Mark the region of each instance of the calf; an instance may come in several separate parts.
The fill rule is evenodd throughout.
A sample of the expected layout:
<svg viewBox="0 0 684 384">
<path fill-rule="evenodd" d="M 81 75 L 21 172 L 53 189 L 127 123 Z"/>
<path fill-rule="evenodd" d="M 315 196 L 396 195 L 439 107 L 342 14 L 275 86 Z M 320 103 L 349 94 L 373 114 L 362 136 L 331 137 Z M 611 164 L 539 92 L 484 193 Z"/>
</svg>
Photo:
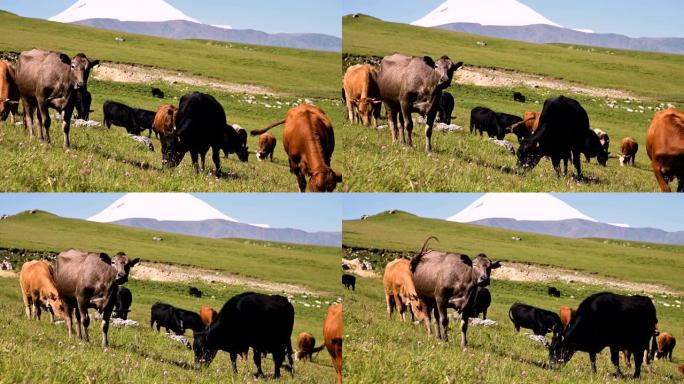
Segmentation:
<svg viewBox="0 0 684 384">
<path fill-rule="evenodd" d="M 141 129 L 138 125 L 134 109 L 124 104 L 113 101 L 106 101 L 103 105 L 103 125 L 107 126 L 107 128 L 111 128 L 111 124 L 124 127 L 129 134 L 139 135 L 141 133 Z"/>
<path fill-rule="evenodd" d="M 631 161 L 631 162 L 634 167 L 636 154 L 638 151 L 638 143 L 632 137 L 626 137 L 621 140 L 621 148 L 620 165 L 623 166 Z"/>
<path fill-rule="evenodd" d="M 476 107 L 471 110 L 470 127 L 470 132 L 478 131 L 482 135 L 485 131 L 489 137 L 494 137 L 502 141 L 509 129 L 512 129 L 515 124 L 520 122 L 523 120 L 518 116 L 497 112 L 485 107 Z"/>
<path fill-rule="evenodd" d="M 342 277 L 342 284 L 346 287 L 344 288 L 355 290 L 356 277 L 352 275 L 348 274 L 343 274 Z"/>
<path fill-rule="evenodd" d="M 190 329 L 196 332 L 205 331 L 206 327 L 201 317 L 198 313 L 179 308 L 176 308 L 176 310 L 182 323 L 184 330 Z"/>
<path fill-rule="evenodd" d="M 482 319 L 485 320 L 487 316 L 488 307 L 491 305 L 491 294 L 487 288 L 483 287 L 478 287 L 475 300 L 473 312 L 473 317 L 477 317 L 482 313 Z"/>
<path fill-rule="evenodd" d="M 157 302 L 151 306 L 150 328 L 153 329 L 155 322 L 157 331 L 159 332 L 161 327 L 165 327 L 167 334 L 170 330 L 179 335 L 183 335 L 185 332 L 185 326 L 182 319 L 181 314 L 176 308 L 168 304 Z"/>
<path fill-rule="evenodd" d="M 660 187 L 662 192 L 670 192 L 669 182 L 677 178 L 678 182 L 677 192 L 684 192 L 684 112 L 678 110 L 674 108 L 670 108 L 655 113 L 647 133 L 646 142 L 646 148 L 652 167 L 656 179 Z"/>
<path fill-rule="evenodd" d="M 151 134 L 154 128 L 154 121 L 156 116 L 156 112 L 151 111 L 142 109 L 134 108 L 135 121 L 137 126 L 141 133 L 146 129 L 148 130 L 148 137 L 151 137 Z"/>
<path fill-rule="evenodd" d="M 273 154 L 277 143 L 276 138 L 272 135 L 268 133 L 264 133 L 259 136 L 259 148 L 256 154 L 258 160 L 261 161 L 269 157 L 272 162 L 273 160 Z"/>
<path fill-rule="evenodd" d="M 455 101 L 453 96 L 449 92 L 443 91 L 440 100 L 440 108 L 438 114 L 439 121 L 447 125 L 451 124 L 451 116 L 455 107 Z"/>
<path fill-rule="evenodd" d="M 213 309 L 209 307 L 203 306 L 200 311 L 200 315 L 201 319 L 205 326 L 205 328 L 209 327 L 209 326 L 213 321 L 213 319 L 217 316 L 217 312 Z"/>
<path fill-rule="evenodd" d="M 607 133 L 599 129 L 593 129 L 594 133 L 599 140 L 599 143 L 602 150 L 593 152 L 592 151 L 584 152 L 587 164 L 588 162 L 589 164 L 591 157 L 596 156 L 599 164 L 603 166 L 606 166 L 607 161 L 609 153 L 609 149 L 610 139 Z M 585 140 L 585 148 L 591 148 L 594 141 L 593 137 L 589 136 Z"/>
<path fill-rule="evenodd" d="M 30 319 L 34 318 L 40 320 L 41 312 L 41 307 L 46 309 L 50 312 L 51 322 L 54 322 L 54 314 L 61 318 L 66 318 L 65 306 L 59 296 L 53 277 L 53 268 L 44 260 L 27 261 L 22 266 L 19 277 L 19 281 L 23 300 L 27 317 Z"/>
<path fill-rule="evenodd" d="M 164 97 L 164 93 L 161 89 L 154 87 L 152 89 L 151 87 L 151 92 L 152 96 L 158 98 L 163 99 Z"/>
<path fill-rule="evenodd" d="M 516 91 L 516 92 L 513 93 L 513 100 L 518 102 L 525 103 L 526 101 L 526 100 L 525 96 L 521 93 Z"/>
<path fill-rule="evenodd" d="M 387 264 L 383 277 L 383 285 L 386 299 L 388 315 L 390 319 L 395 308 L 396 308 L 400 315 L 402 321 L 405 321 L 405 311 L 409 305 L 413 321 L 417 317 L 419 321 L 425 319 L 424 306 L 417 294 L 410 269 L 410 262 L 406 259 L 397 259 Z"/>
<path fill-rule="evenodd" d="M 676 344 L 676 340 L 670 333 L 666 332 L 660 332 L 656 339 L 657 343 L 657 349 L 655 352 L 655 357 L 658 359 L 663 359 L 667 358 L 672 362 L 672 353 L 674 348 Z"/>
<path fill-rule="evenodd" d="M 175 127 L 175 118 L 178 110 L 175 106 L 168 104 L 164 104 L 159 107 L 155 115 L 153 123 L 153 128 L 156 134 L 162 139 L 165 135 L 170 135 Z M 164 144 L 163 139 L 160 143 Z"/>
<path fill-rule="evenodd" d="M 286 124 L 283 133 L 283 143 L 285 151 L 288 155 L 291 172 L 296 176 L 300 192 L 304 192 L 308 188 L 312 192 L 333 192 L 338 182 L 342 182 L 342 175 L 330 167 L 331 160 L 335 145 L 334 133 L 331 121 L 320 108 L 307 104 L 303 104 L 289 110 L 285 120 L 275 123 L 264 129 L 251 131 L 251 135 L 256 136 L 264 133 L 277 125 Z M 308 185 L 306 179 L 309 175 Z"/>
<path fill-rule="evenodd" d="M 118 286 L 118 290 L 116 295 L 116 299 L 113 310 L 112 317 L 116 318 L 120 318 L 126 321 L 132 302 L 132 294 L 130 290 L 126 287 Z"/>
<path fill-rule="evenodd" d="M 190 296 L 192 296 L 200 298 L 202 297 L 202 291 L 195 287 L 189 287 L 188 292 Z"/>
<path fill-rule="evenodd" d="M 292 348 L 290 340 L 294 322 L 294 308 L 285 297 L 277 295 L 267 295 L 250 292 L 245 292 L 232 298 L 225 304 L 212 324 L 204 332 L 195 332 L 193 348 L 196 362 L 209 366 L 219 349 L 229 353 L 234 372 L 237 372 L 236 362 L 238 354 L 246 353 L 252 347 L 254 362 L 257 368 L 257 376 L 264 376 L 261 366 L 262 354 L 271 353 L 274 361 L 274 378 L 280 377 L 280 369 L 287 355 L 290 365 L 284 367 L 293 373 Z"/>
<path fill-rule="evenodd" d="M 602 292 L 590 296 L 581 302 L 578 308 L 574 319 L 558 338 L 554 339 L 549 349 L 549 356 L 551 361 L 557 363 L 567 363 L 576 351 L 583 351 L 589 353 L 592 369 L 596 374 L 596 355 L 606 347 L 610 348 L 611 361 L 615 367 L 617 376 L 622 376 L 619 366 L 619 351 L 627 349 L 635 356 L 643 356 L 649 347 L 649 341 L 654 334 L 657 321 L 655 308 L 652 302 L 648 297 L 640 296 L 624 296 L 606 292 Z M 635 365 L 634 378 L 640 377 L 641 363 L 641 358 L 635 358 Z"/>
<path fill-rule="evenodd" d="M 306 332 L 301 332 L 297 338 L 297 351 L 295 355 L 295 360 L 303 360 L 308 356 L 310 361 L 312 361 L 313 353 L 316 353 L 322 350 L 326 346 L 322 345 L 316 349 L 315 344 L 316 340 L 310 333 Z"/>
<path fill-rule="evenodd" d="M 4 61 L 0 61 L 0 121 L 5 121 L 9 115 L 11 124 L 15 124 L 15 119 L 18 114 L 18 106 L 20 98 L 19 92 L 15 80 L 15 69 L 11 63 Z"/>
<path fill-rule="evenodd" d="M 572 319 L 575 315 L 576 311 L 572 308 L 568 306 L 561 306 L 559 312 L 560 320 L 564 330 L 568 325 Z"/>
<path fill-rule="evenodd" d="M 342 304 L 333 304 L 328 309 L 324 322 L 324 327 L 323 329 L 325 346 L 331 356 L 334 368 L 336 372 L 336 384 L 342 384 L 342 346 L 343 342 L 342 335 L 342 329 L 343 325 L 342 316 Z"/>
<path fill-rule="evenodd" d="M 512 321 L 517 332 L 522 328 L 531 329 L 535 335 L 545 336 L 550 330 L 555 338 L 562 330 L 562 323 L 559 315 L 553 312 L 528 305 L 519 303 L 514 303 L 509 310 L 509 319 Z"/>
<path fill-rule="evenodd" d="M 351 66 L 347 69 L 343 78 L 343 85 L 344 99 L 347 107 L 348 117 L 351 122 L 357 123 L 357 116 L 360 117 L 362 123 L 367 126 L 371 124 L 374 128 L 377 124 L 374 111 L 380 108 L 381 104 L 380 95 L 377 80 L 377 72 L 375 68 L 368 64 L 359 64 Z"/>
<path fill-rule="evenodd" d="M 72 95 L 75 97 L 75 108 L 77 112 L 77 118 L 84 120 L 89 120 L 89 113 L 94 111 L 91 110 L 92 96 L 90 92 L 85 88 L 81 88 L 81 89 L 74 91 Z"/>
<path fill-rule="evenodd" d="M 548 287 L 547 289 L 547 293 L 550 297 L 551 296 L 559 298 L 561 295 L 561 293 L 557 288 L 553 287 Z"/>
</svg>

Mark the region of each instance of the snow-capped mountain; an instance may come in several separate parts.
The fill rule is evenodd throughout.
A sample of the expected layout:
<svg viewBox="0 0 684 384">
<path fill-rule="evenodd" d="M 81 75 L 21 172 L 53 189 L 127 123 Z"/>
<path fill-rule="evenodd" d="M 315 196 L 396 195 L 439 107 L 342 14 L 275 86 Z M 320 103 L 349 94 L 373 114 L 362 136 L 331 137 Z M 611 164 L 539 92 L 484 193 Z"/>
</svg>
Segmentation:
<svg viewBox="0 0 684 384">
<path fill-rule="evenodd" d="M 88 218 L 89 221 L 121 225 L 160 231 L 212 238 L 242 238 L 271 241 L 330 246 L 341 246 L 341 234 L 337 232 L 307 232 L 302 230 L 290 228 L 272 228 L 264 224 L 252 224 L 242 223 L 218 210 L 195 196 L 185 193 L 128 193 L 95 215 Z"/>
<path fill-rule="evenodd" d="M 199 21 L 187 15 L 163 0 L 78 0 L 77 2 L 62 12 L 50 18 L 48 20 L 65 23 L 71 23 L 84 20 L 104 18 L 107 19 L 116 19 L 120 21 L 157 22 L 175 20 L 184 20 L 199 23 Z"/>
<path fill-rule="evenodd" d="M 517 0 L 447 0 L 432 11 L 410 24 L 418 26 L 432 27 L 455 23 L 475 23 L 483 25 L 516 26 L 543 24 L 562 27 Z"/>
</svg>

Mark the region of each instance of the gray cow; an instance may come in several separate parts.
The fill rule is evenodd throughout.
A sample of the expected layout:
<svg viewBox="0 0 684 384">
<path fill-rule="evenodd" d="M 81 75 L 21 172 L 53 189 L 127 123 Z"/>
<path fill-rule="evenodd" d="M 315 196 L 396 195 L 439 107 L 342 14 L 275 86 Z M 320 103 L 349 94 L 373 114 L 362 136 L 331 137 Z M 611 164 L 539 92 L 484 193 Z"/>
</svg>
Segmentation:
<svg viewBox="0 0 684 384">
<path fill-rule="evenodd" d="M 447 56 L 442 56 L 436 63 L 429 57 L 412 57 L 394 53 L 383 58 L 378 75 L 378 82 L 381 98 L 387 111 L 388 121 L 394 143 L 399 138 L 404 145 L 412 146 L 412 136 L 413 124 L 411 113 L 416 112 L 426 117 L 427 123 L 425 131 L 426 137 L 426 153 L 432 153 L 431 142 L 432 129 L 440 104 L 442 90 L 450 86 L 453 74 L 464 63 L 460 62 L 454 64 Z M 408 139 L 404 138 L 404 128 L 406 128 Z"/>
<path fill-rule="evenodd" d="M 426 247 L 430 239 L 437 239 L 431 235 L 424 243 L 420 253 L 412 258 L 411 267 L 416 291 L 427 307 L 428 319 L 426 325 L 429 335 L 431 334 L 432 312 L 434 312 L 435 323 L 438 338 L 448 341 L 447 331 L 448 327 L 447 307 L 455 308 L 461 315 L 461 346 L 465 347 L 467 343 L 467 336 L 468 318 L 475 316 L 475 300 L 478 287 L 483 287 L 489 285 L 491 270 L 500 267 L 500 262 L 492 262 L 485 254 L 480 254 L 472 261 L 467 255 L 427 250 Z M 440 318 L 443 329 L 443 337 L 440 329 Z"/>
<path fill-rule="evenodd" d="M 108 348 L 108 334 L 109 322 L 116 299 L 119 285 L 127 282 L 130 269 L 139 262 L 138 258 L 131 260 L 121 251 L 111 259 L 106 253 L 90 253 L 71 249 L 58 254 L 54 275 L 58 292 L 64 303 L 66 311 L 66 322 L 70 338 L 72 334 L 72 320 L 71 315 L 74 309 L 78 325 L 77 332 L 79 338 L 89 341 L 88 327 L 90 322 L 87 308 L 96 308 L 102 315 L 102 348 Z M 85 338 L 81 332 L 81 324 L 84 326 Z"/>
<path fill-rule="evenodd" d="M 99 60 L 90 61 L 84 54 L 79 53 L 72 60 L 65 54 L 34 49 L 21 53 L 16 63 L 16 81 L 22 101 L 27 127 L 31 137 L 37 136 L 42 142 L 43 138 L 50 143 L 50 135 L 49 131 L 51 120 L 48 109 L 52 108 L 63 114 L 64 147 L 70 147 L 69 135 L 70 123 L 75 105 L 75 98 L 71 94 L 76 90 L 86 88 L 90 71 L 95 65 L 99 64 Z"/>
</svg>

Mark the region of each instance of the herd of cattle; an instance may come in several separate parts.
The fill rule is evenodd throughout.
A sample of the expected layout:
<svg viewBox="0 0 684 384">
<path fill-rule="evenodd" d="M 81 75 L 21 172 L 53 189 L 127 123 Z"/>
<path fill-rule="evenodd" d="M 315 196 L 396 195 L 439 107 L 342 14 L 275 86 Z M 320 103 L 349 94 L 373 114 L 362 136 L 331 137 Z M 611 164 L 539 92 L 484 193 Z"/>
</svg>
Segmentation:
<svg viewBox="0 0 684 384">
<path fill-rule="evenodd" d="M 285 296 L 245 292 L 230 298 L 218 313 L 210 307 L 204 307 L 197 313 L 159 302 L 151 306 L 150 329 L 163 327 L 179 335 L 184 335 L 187 329 L 193 330 L 194 341 L 192 346 L 196 363 L 207 366 L 211 363 L 219 350 L 229 352 L 233 370 L 237 373 L 236 360 L 238 355 L 246 358 L 250 347 L 257 370 L 256 377 L 264 376 L 261 366 L 261 359 L 270 353 L 274 362 L 274 377 L 279 377 L 282 366 L 294 375 L 293 352 L 291 341 L 295 315 L 293 306 Z M 112 258 L 104 253 L 91 253 L 70 249 L 58 255 L 54 266 L 43 260 L 25 262 L 20 271 L 20 283 L 23 301 L 27 317 L 39 320 L 43 309 L 49 311 L 52 322 L 57 317 L 65 320 L 69 336 L 73 335 L 73 314 L 76 318 L 76 334 L 88 343 L 90 319 L 88 308 L 95 308 L 102 319 L 102 348 L 109 348 L 108 331 L 112 316 L 126 320 L 133 299 L 131 291 L 121 285 L 128 281 L 130 269 L 138 263 L 139 259 L 131 259 L 122 251 Z M 315 348 L 315 339 L 309 332 L 302 332 L 298 337 L 297 359 L 302 359 L 326 348 L 331 355 L 336 374 L 337 383 L 341 384 L 342 358 L 342 304 L 333 304 L 328 310 L 323 324 L 324 344 Z M 191 286 L 189 294 L 200 297 L 202 292 Z M 286 357 L 289 364 L 284 364 Z"/>
<path fill-rule="evenodd" d="M 15 65 L 5 61 L 0 61 L 0 120 L 4 121 L 10 116 L 13 124 L 21 101 L 24 113 L 24 125 L 30 136 L 50 142 L 51 119 L 48 109 L 54 109 L 63 115 L 64 147 L 70 147 L 69 131 L 73 114 L 76 108 L 79 118 L 87 120 L 91 111 L 92 96 L 87 88 L 88 79 L 92 68 L 99 64 L 99 60 L 91 60 L 81 53 L 72 58 L 62 53 L 34 49 L 20 54 Z M 103 123 L 109 128 L 112 124 L 123 127 L 131 134 L 138 135 L 145 129 L 149 130 L 148 138 L 153 130 L 160 139 L 162 148 L 162 165 L 172 167 L 177 166 L 189 151 L 195 169 L 198 173 L 205 168 L 205 157 L 210 147 L 217 177 L 221 176 L 220 151 L 226 156 L 234 152 L 242 162 L 248 160 L 247 132 L 238 126 L 229 126 L 223 107 L 211 95 L 195 92 L 181 97 L 178 106 L 167 104 L 161 105 L 156 112 L 132 107 L 113 101 L 106 101 L 103 105 Z M 272 161 L 277 139 L 265 131 L 284 123 L 283 145 L 288 158 L 290 170 L 295 175 L 300 191 L 332 192 L 343 176 L 331 169 L 330 164 L 335 144 L 332 123 L 323 110 L 313 105 L 303 104 L 289 110 L 286 119 L 272 125 L 267 129 L 251 131 L 252 135 L 261 135 L 259 139 L 260 148 L 256 153 L 259 160 L 270 157 Z M 152 96 L 163 98 L 163 91 L 153 87 Z M 202 162 L 200 167 L 198 161 L 200 157 Z"/>
<path fill-rule="evenodd" d="M 517 332 L 522 328 L 531 329 L 535 335 L 545 336 L 549 332 L 553 333 L 552 343 L 547 344 L 550 361 L 554 363 L 567 363 L 576 351 L 588 352 L 592 369 L 596 373 L 596 355 L 606 347 L 610 349 L 611 361 L 615 366 L 617 375 L 622 375 L 619 365 L 619 353 L 623 352 L 626 363 L 630 366 L 630 356 L 634 356 L 634 377 L 639 377 L 642 360 L 648 365 L 654 357 L 671 359 L 676 340 L 670 333 L 656 331 L 656 309 L 650 298 L 638 295 L 625 296 L 604 291 L 590 296 L 583 300 L 576 310 L 566 306 L 561 307 L 559 314 L 521 303 L 514 303 L 509 310 L 509 317 Z M 438 339 L 448 340 L 448 323 L 447 308 L 454 308 L 461 318 L 461 347 L 466 347 L 469 320 L 482 314 L 484 320 L 492 300 L 491 294 L 487 288 L 490 282 L 491 271 L 502 266 L 498 261 L 493 262 L 483 253 L 473 259 L 463 254 L 439 251 L 428 248 L 429 241 L 437 238 L 432 236 L 425 240 L 420 251 L 410 259 L 397 259 L 387 264 L 383 278 L 388 317 L 396 310 L 404 322 L 407 308 L 414 320 L 424 322 L 429 338 L 435 328 Z M 548 295 L 560 297 L 560 291 L 550 286 Z"/>
<path fill-rule="evenodd" d="M 438 116 L 444 124 L 450 124 L 454 103 L 453 96 L 444 90 L 451 85 L 454 71 L 463 66 L 462 62 L 455 63 L 445 55 L 436 61 L 429 57 L 412 57 L 396 53 L 382 59 L 378 67 L 368 64 L 356 64 L 347 68 L 343 80 L 342 94 L 347 110 L 347 116 L 350 121 L 376 126 L 382 104 L 384 105 L 393 142 L 401 141 L 404 145 L 412 146 L 413 112 L 425 118 L 426 153 L 432 153 L 431 139 L 433 126 Z M 526 112 L 522 117 L 494 111 L 485 107 L 474 107 L 470 116 L 470 131 L 486 132 L 490 137 L 502 140 L 507 133 L 516 134 L 520 145 L 517 151 L 517 164 L 520 169 L 530 169 L 535 167 L 542 157 L 548 156 L 558 176 L 561 175 L 560 161 L 564 161 L 564 173 L 567 174 L 567 162 L 572 161 L 578 179 L 582 179 L 580 154 L 584 154 L 588 163 L 595 156 L 600 164 L 605 166 L 609 156 L 609 137 L 604 131 L 591 129 L 587 112 L 576 100 L 561 95 L 547 99 L 541 112 Z M 671 108 L 655 113 L 647 133 L 646 148 L 656 179 L 662 191 L 670 191 L 669 182 L 678 179 L 678 192 L 684 192 L 684 112 Z M 620 164 L 633 163 L 638 149 L 638 143 L 632 137 L 624 137 L 620 144 Z M 525 96 L 516 91 L 512 96 L 515 101 L 525 103 Z"/>
</svg>

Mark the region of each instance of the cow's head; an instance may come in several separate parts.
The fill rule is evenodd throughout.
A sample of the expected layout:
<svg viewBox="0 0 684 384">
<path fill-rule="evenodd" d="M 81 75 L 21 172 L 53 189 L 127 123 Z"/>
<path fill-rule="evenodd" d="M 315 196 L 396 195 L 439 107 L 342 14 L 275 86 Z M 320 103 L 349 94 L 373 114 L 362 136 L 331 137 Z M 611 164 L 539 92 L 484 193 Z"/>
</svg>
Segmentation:
<svg viewBox="0 0 684 384">
<path fill-rule="evenodd" d="M 325 169 L 314 171 L 308 183 L 308 190 L 311 192 L 332 192 L 335 190 L 337 183 L 342 182 L 342 174 L 333 170 L 327 166 Z"/>
<path fill-rule="evenodd" d="M 66 320 L 67 313 L 66 308 L 63 302 L 57 294 L 51 294 L 45 299 L 46 303 L 49 307 L 54 316 Z"/>
<path fill-rule="evenodd" d="M 522 140 L 518 149 L 517 154 L 517 167 L 525 169 L 531 169 L 535 167 L 538 163 L 542 157 L 539 149 L 540 145 L 538 141 L 534 141 L 529 138 Z"/>
<path fill-rule="evenodd" d="M 91 70 L 93 67 L 99 64 L 99 60 L 90 61 L 84 53 L 78 53 L 74 58 L 70 60 L 70 69 L 73 81 L 74 81 L 74 89 L 86 88 L 88 79 Z"/>
<path fill-rule="evenodd" d="M 226 124 L 226 127 L 224 131 L 223 148 L 224 153 L 235 153 L 238 157 L 240 161 L 244 162 L 248 161 L 249 153 L 249 149 L 247 145 L 247 134 L 246 130 L 240 127 L 236 128 L 230 125 Z"/>
<path fill-rule="evenodd" d="M 364 126 L 370 125 L 371 117 L 375 115 L 375 110 L 380 108 L 382 101 L 378 99 L 370 98 L 353 99 L 352 101 L 357 105 L 359 115 Z"/>
<path fill-rule="evenodd" d="M 597 155 L 597 160 L 600 165 L 605 166 L 607 165 L 607 161 L 609 157 L 610 154 L 611 153 L 604 149 L 603 149 L 599 151 Z"/>
<path fill-rule="evenodd" d="M 199 332 L 195 332 L 194 335 L 193 349 L 195 356 L 195 360 L 197 364 L 201 364 L 207 366 L 212 362 L 216 355 L 217 351 L 216 349 L 210 348 L 208 336 L 208 331 L 201 331 Z"/>
<path fill-rule="evenodd" d="M 162 162 L 164 166 L 169 167 L 174 167 L 178 166 L 184 157 L 186 151 L 182 150 L 182 144 L 179 136 L 174 129 L 170 134 L 163 135 L 160 139 L 162 146 Z"/>
<path fill-rule="evenodd" d="M 404 302 L 410 304 L 413 313 L 417 321 L 424 321 L 427 317 L 425 304 L 423 303 L 415 292 L 409 294 L 402 289 L 401 295 Z"/>
<path fill-rule="evenodd" d="M 104 253 L 100 254 L 100 258 L 104 261 L 110 263 L 114 269 L 116 273 L 114 284 L 118 284 L 122 284 L 127 283 L 130 269 L 134 266 L 141 261 L 137 258 L 130 260 L 127 255 L 123 252 L 118 252 L 114 257 L 110 259 L 108 255 Z"/>
<path fill-rule="evenodd" d="M 434 69 L 440 76 L 438 84 L 438 88 L 442 89 L 450 86 L 454 72 L 463 65 L 463 62 L 453 63 L 448 56 L 442 56 L 434 65 Z"/>
<path fill-rule="evenodd" d="M 563 339 L 562 335 L 554 335 L 551 343 L 549 347 L 549 358 L 552 363 L 559 364 L 564 364 L 568 362 L 572 357 L 575 352 L 575 350 L 567 345 Z"/>
<path fill-rule="evenodd" d="M 498 268 L 501 266 L 499 261 L 493 262 L 488 258 L 485 254 L 481 253 L 472 261 L 472 267 L 474 276 L 476 280 L 476 284 L 481 287 L 485 287 L 489 285 L 490 281 L 491 270 Z"/>
</svg>

